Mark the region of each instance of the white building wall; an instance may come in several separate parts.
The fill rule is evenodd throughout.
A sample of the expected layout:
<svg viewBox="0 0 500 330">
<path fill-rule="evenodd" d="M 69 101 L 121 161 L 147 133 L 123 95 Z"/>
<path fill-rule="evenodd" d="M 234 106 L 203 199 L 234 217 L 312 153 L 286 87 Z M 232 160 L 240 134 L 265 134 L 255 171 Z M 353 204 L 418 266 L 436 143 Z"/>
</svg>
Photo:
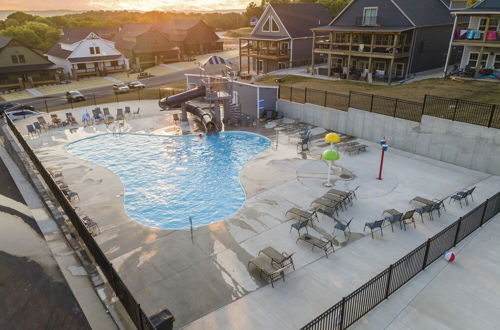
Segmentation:
<svg viewBox="0 0 500 330">
<path fill-rule="evenodd" d="M 63 71 L 67 74 L 71 74 L 71 63 L 65 59 L 48 55 L 48 59 L 59 67 L 63 69 Z"/>
<path fill-rule="evenodd" d="M 467 65 L 469 61 L 470 55 L 470 53 L 479 53 L 480 51 L 480 47 L 470 46 L 464 46 L 464 49 L 462 57 L 460 67 L 464 69 Z M 484 53 L 484 54 L 488 54 L 487 65 L 486 63 L 486 68 L 490 69 L 494 69 L 494 65 L 495 57 L 496 55 L 500 55 L 500 49 L 496 48 L 485 48 Z"/>
<path fill-rule="evenodd" d="M 114 48 L 114 44 L 106 42 L 102 39 L 87 39 L 81 41 L 79 45 L 78 45 L 70 56 L 70 58 L 87 57 L 96 57 L 114 55 L 119 55 L 123 56 L 119 51 Z M 100 47 L 100 54 L 90 54 L 90 47 Z"/>
</svg>

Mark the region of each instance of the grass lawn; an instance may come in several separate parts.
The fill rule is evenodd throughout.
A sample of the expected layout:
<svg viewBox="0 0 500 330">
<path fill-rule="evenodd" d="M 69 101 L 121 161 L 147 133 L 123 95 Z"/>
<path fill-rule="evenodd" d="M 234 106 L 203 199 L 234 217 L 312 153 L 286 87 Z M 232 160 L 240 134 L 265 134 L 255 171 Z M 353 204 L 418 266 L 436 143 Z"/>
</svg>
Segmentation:
<svg viewBox="0 0 500 330">
<path fill-rule="evenodd" d="M 226 37 L 233 37 L 235 38 L 243 36 L 248 35 L 252 32 L 253 28 L 254 27 L 243 27 L 241 28 L 227 31 L 224 35 Z"/>
<path fill-rule="evenodd" d="M 406 84 L 389 86 L 370 84 L 360 82 L 344 81 L 335 81 L 290 75 L 274 75 L 268 76 L 257 82 L 257 84 L 270 85 L 277 85 L 274 79 L 283 77 L 285 79 L 280 85 L 291 86 L 301 88 L 310 88 L 348 94 L 351 90 L 407 100 L 422 102 L 426 94 L 453 98 L 457 98 L 480 102 L 500 104 L 500 84 L 495 82 L 490 82 L 473 80 L 469 80 L 462 82 L 453 81 L 448 79 L 428 79 Z"/>
</svg>

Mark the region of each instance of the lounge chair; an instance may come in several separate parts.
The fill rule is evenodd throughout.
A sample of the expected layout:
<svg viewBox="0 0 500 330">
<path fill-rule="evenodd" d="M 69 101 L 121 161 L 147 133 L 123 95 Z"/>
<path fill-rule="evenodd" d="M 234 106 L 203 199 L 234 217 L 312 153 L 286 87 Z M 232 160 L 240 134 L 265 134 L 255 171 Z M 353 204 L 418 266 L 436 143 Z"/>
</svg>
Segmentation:
<svg viewBox="0 0 500 330">
<path fill-rule="evenodd" d="M 48 126 L 49 127 L 44 117 L 40 116 L 36 118 L 38 119 L 37 120 L 44 129 L 47 130 Z"/>
<path fill-rule="evenodd" d="M 102 122 L 104 120 L 104 116 L 103 118 L 100 108 L 96 108 L 92 110 L 93 116 L 93 120 L 98 123 Z"/>
<path fill-rule="evenodd" d="M 405 229 L 406 231 L 406 224 L 408 223 L 412 223 L 414 224 L 414 228 L 416 228 L 416 226 L 414 216 L 415 210 L 412 210 L 405 212 L 401 219 L 401 223 L 402 222 Z"/>
<path fill-rule="evenodd" d="M 76 125 L 78 124 L 76 120 L 73 116 L 72 113 L 66 113 L 66 115 L 67 123 L 71 125 Z"/>
<path fill-rule="evenodd" d="M 73 198 L 78 198 L 80 200 L 79 194 L 67 188 L 62 188 L 64 189 L 61 189 L 65 196 L 70 200 L 75 199 Z"/>
<path fill-rule="evenodd" d="M 314 250 L 314 247 L 321 249 L 325 252 L 326 257 L 328 258 L 328 252 L 330 251 L 335 252 L 333 245 L 332 240 L 331 240 L 324 238 L 318 238 L 307 233 L 301 235 L 297 238 L 296 243 L 300 240 L 307 243 L 311 245 L 313 247 L 310 249 Z"/>
<path fill-rule="evenodd" d="M 261 276 L 265 275 L 265 276 L 271 283 L 272 287 L 274 287 L 274 282 L 280 278 L 285 282 L 285 276 L 284 271 L 291 265 L 289 264 L 283 267 L 276 267 L 268 256 L 264 255 L 259 255 L 258 257 L 253 259 L 248 262 L 248 267 L 250 270 L 250 265 L 254 265 L 258 269 Z"/>
<path fill-rule="evenodd" d="M 372 222 L 366 222 L 363 230 L 364 232 L 367 227 L 371 230 L 371 235 L 373 239 L 374 237 L 374 235 L 373 234 L 375 229 L 379 228 L 382 236 L 383 238 L 383 231 L 382 227 L 384 222 L 385 222 L 385 219 L 381 219 L 383 220 L 379 220 Z"/>
<path fill-rule="evenodd" d="M 348 154 L 356 153 L 358 154 L 361 152 L 365 152 L 367 147 L 367 145 L 361 144 L 359 145 L 349 146 L 344 149 Z"/>
<path fill-rule="evenodd" d="M 119 108 L 117 109 L 116 120 L 119 121 L 123 121 L 125 120 L 124 116 L 123 109 Z"/>
<path fill-rule="evenodd" d="M 409 203 L 413 202 L 413 201 L 426 205 L 433 205 L 434 203 L 434 201 L 418 196 L 410 200 Z"/>
<path fill-rule="evenodd" d="M 329 194 L 328 193 L 323 196 L 313 201 L 311 204 L 315 203 L 320 205 L 324 207 L 325 208 L 334 208 L 338 216 L 338 210 L 339 208 L 343 210 L 344 210 L 344 206 L 346 206 L 348 201 L 347 198 L 342 197 L 340 196 Z"/>
<path fill-rule="evenodd" d="M 124 113 L 126 116 L 130 116 L 131 114 L 131 110 L 129 106 L 126 106 L 124 112 Z"/>
<path fill-rule="evenodd" d="M 289 213 L 293 215 L 299 219 L 300 220 L 306 220 L 310 219 L 311 221 L 314 219 L 318 220 L 317 212 L 315 210 L 313 211 L 305 211 L 295 207 L 290 209 L 285 213 L 285 216 Z"/>
<path fill-rule="evenodd" d="M 101 233 L 100 229 L 98 225 L 94 220 L 87 216 L 83 216 L 81 219 L 83 223 L 92 236 L 96 236 L 100 234 Z"/>
<path fill-rule="evenodd" d="M 352 223 L 353 218 L 346 222 L 336 218 L 332 218 L 334 219 L 336 223 L 334 227 L 333 236 L 335 236 L 336 231 L 339 230 L 343 232 L 345 238 L 347 239 L 346 231 L 349 231 L 349 235 L 351 234 L 350 225 L 351 221 Z"/>
<path fill-rule="evenodd" d="M 109 124 L 113 122 L 114 121 L 114 117 L 110 114 L 109 109 L 110 108 L 103 108 L 103 112 L 106 125 L 107 124 Z"/>
<path fill-rule="evenodd" d="M 307 226 L 310 219 L 306 219 L 308 220 L 300 220 L 297 222 L 292 224 L 290 228 L 290 234 L 292 229 L 296 229 L 297 230 L 299 235 L 300 235 L 300 229 L 305 228 L 307 234 L 308 232 Z"/>
<path fill-rule="evenodd" d="M 390 223 L 392 232 L 394 232 L 393 228 L 393 224 L 399 222 L 400 226 L 400 229 L 403 230 L 402 219 L 403 214 L 402 213 L 398 213 L 398 214 L 393 215 L 389 217 L 387 217 L 384 219 Z"/>
<path fill-rule="evenodd" d="M 415 212 L 421 215 L 422 224 L 424 222 L 423 218 L 423 214 L 427 213 L 429 214 L 429 218 L 432 222 L 433 218 L 433 217 L 432 213 L 434 204 L 430 205 L 427 205 L 421 208 L 419 208 L 415 209 Z"/>
<path fill-rule="evenodd" d="M 291 265 L 295 271 L 295 269 L 292 257 L 294 253 L 289 254 L 285 252 L 281 252 L 281 253 L 272 247 L 269 246 L 259 251 L 259 255 L 262 253 L 269 257 L 271 260 L 281 268 L 290 265 Z"/>
<path fill-rule="evenodd" d="M 42 129 L 42 128 L 41 124 L 37 121 L 33 123 L 34 128 L 37 130 L 38 134 L 40 134 Z"/>
<path fill-rule="evenodd" d="M 58 118 L 57 114 L 51 114 L 50 117 L 51 115 L 51 120 L 54 126 L 58 127 L 62 125 L 62 122 L 60 118 Z"/>
<path fill-rule="evenodd" d="M 27 125 L 26 128 L 27 126 L 28 135 L 32 135 L 33 136 L 37 135 L 37 131 L 34 127 L 33 125 Z"/>
</svg>

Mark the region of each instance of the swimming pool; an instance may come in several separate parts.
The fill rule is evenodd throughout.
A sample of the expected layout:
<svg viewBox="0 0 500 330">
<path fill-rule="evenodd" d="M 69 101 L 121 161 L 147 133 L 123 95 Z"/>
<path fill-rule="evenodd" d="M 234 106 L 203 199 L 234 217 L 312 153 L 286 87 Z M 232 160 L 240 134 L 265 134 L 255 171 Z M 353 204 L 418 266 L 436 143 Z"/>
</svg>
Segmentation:
<svg viewBox="0 0 500 330">
<path fill-rule="evenodd" d="M 240 171 L 244 164 L 256 155 L 269 147 L 270 141 L 266 138 L 256 134 L 244 132 L 223 132 L 201 138 L 196 135 L 172 136 L 164 136 L 126 133 L 116 136 L 105 134 L 72 142 L 65 147 L 68 152 L 82 159 L 107 168 L 120 177 L 125 189 L 124 201 L 127 214 L 136 221 L 152 227 L 171 229 L 189 228 L 189 217 L 192 217 L 193 226 L 206 225 L 230 216 L 242 206 L 245 200 L 245 194 L 239 182 Z"/>
</svg>

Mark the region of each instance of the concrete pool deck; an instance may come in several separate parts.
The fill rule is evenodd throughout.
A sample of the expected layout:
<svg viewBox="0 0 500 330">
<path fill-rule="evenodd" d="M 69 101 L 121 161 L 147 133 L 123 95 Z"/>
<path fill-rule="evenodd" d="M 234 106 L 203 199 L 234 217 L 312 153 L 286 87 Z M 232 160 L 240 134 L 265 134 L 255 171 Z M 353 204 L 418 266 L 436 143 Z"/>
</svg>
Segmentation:
<svg viewBox="0 0 500 330">
<path fill-rule="evenodd" d="M 64 144 L 89 136 L 115 130 L 113 125 L 107 128 L 103 125 L 55 129 L 28 140 L 46 167 L 62 171 L 65 183 L 81 197 L 74 202 L 81 214 L 87 214 L 98 222 L 102 232 L 96 239 L 148 316 L 168 307 L 176 318 L 175 328 L 200 329 L 296 329 L 308 322 L 392 263 L 495 193 L 500 185 L 500 177 L 463 168 L 394 149 L 386 154 L 383 181 L 376 180 L 380 155 L 379 146 L 369 141 L 367 153 L 352 156 L 341 151 L 341 159 L 334 164 L 333 175 L 335 188 L 345 190 L 360 186 L 354 204 L 340 214 L 339 219 L 349 220 L 352 216 L 352 239 L 326 258 L 323 252 L 296 241 L 297 231 L 289 233 L 291 222 L 284 214 L 290 207 L 309 208 L 311 201 L 328 191 L 322 184 L 326 179 L 327 164 L 320 160 L 320 153 L 328 147 L 322 140 L 325 130 L 315 127 L 313 144 L 309 153 L 297 155 L 295 134 L 299 126 L 277 123 L 286 130 L 280 131 L 278 145 L 272 122 L 244 129 L 265 135 L 272 139 L 271 148 L 252 159 L 241 171 L 241 182 L 247 194 L 247 200 L 240 210 L 225 220 L 195 229 L 192 243 L 189 230 L 165 230 L 146 227 L 129 218 L 123 208 L 123 187 L 118 177 L 106 169 L 73 157 L 64 150 Z M 444 197 L 464 188 L 477 186 L 474 196 L 475 202 L 462 208 L 456 203 L 446 204 L 447 211 L 432 222 L 424 215 L 424 225 L 417 214 L 416 229 L 409 225 L 407 231 L 384 229 L 384 237 L 375 232 L 375 239 L 363 231 L 364 222 L 380 219 L 383 210 L 393 208 L 404 211 L 417 207 L 407 202 L 417 195 L 431 199 Z M 268 245 L 281 251 L 294 252 L 295 271 L 286 273 L 286 282 L 277 282 L 273 288 L 247 268 L 247 263 Z M 181 128 L 173 122 L 171 113 L 159 112 L 155 101 L 141 101 L 141 117 L 127 120 L 124 131 L 160 134 L 176 134 L 195 126 L 193 122 Z M 308 231 L 318 236 L 332 235 L 334 220 L 321 216 Z M 18 122 L 22 131 L 32 120 L 26 119 Z M 353 177 L 346 180 L 338 178 L 341 173 Z M 79 109 L 75 109 L 75 118 L 79 121 Z M 341 233 L 336 240 L 344 240 Z M 132 109 L 137 105 L 130 101 Z"/>
</svg>

